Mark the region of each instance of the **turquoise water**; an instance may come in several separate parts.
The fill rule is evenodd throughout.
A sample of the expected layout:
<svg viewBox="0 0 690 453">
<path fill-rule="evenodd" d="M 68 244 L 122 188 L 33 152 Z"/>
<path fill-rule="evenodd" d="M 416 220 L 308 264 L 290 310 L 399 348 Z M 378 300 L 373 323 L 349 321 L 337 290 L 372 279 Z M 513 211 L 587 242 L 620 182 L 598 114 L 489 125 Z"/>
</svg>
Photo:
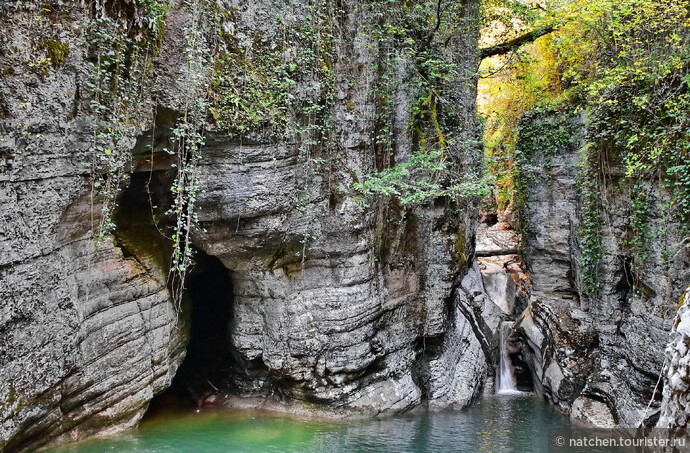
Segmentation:
<svg viewBox="0 0 690 453">
<path fill-rule="evenodd" d="M 568 426 L 568 419 L 539 399 L 529 396 L 509 396 L 487 397 L 469 410 L 411 414 L 378 420 L 351 422 L 306 421 L 263 413 L 240 411 L 190 411 L 170 413 L 145 420 L 137 430 L 131 433 L 103 440 L 89 441 L 51 451 L 63 453 L 129 452 L 135 453 L 220 452 L 244 453 L 285 452 L 309 453 L 314 452 L 462 452 L 547 452 L 547 428 Z"/>
</svg>

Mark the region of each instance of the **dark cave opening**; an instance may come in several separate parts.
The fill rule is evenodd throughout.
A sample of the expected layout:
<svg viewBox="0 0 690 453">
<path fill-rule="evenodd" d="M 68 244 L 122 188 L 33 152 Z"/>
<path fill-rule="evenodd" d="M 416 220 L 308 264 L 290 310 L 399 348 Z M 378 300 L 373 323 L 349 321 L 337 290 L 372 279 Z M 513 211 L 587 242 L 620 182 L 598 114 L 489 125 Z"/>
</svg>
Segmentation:
<svg viewBox="0 0 690 453">
<path fill-rule="evenodd" d="M 233 315 L 233 289 L 231 273 L 218 258 L 207 254 L 201 250 L 195 249 L 193 266 L 187 276 L 181 310 L 177 328 L 188 329 L 189 338 L 185 358 L 177 371 L 170 387 L 152 400 L 146 417 L 163 410 L 197 406 L 212 394 L 234 390 L 233 376 L 240 375 L 243 368 L 232 346 L 230 328 Z M 130 184 L 120 195 L 114 219 L 117 226 L 115 232 L 118 245 L 126 256 L 133 257 L 149 267 L 160 268 L 160 278 L 164 279 L 169 268 L 172 251 L 171 242 L 163 236 L 170 235 L 171 218 L 165 212 L 172 201 L 169 188 L 174 175 L 174 171 L 163 170 L 151 172 L 138 172 L 131 175 Z"/>
<path fill-rule="evenodd" d="M 186 355 L 175 376 L 170 387 L 164 392 L 153 399 L 147 415 L 175 406 L 189 407 L 202 405 L 207 397 L 214 394 L 234 390 L 229 387 L 230 377 L 236 373 L 236 355 L 233 351 L 230 333 L 230 326 L 233 315 L 233 288 L 230 272 L 218 258 L 196 250 L 194 267 L 187 277 L 185 298 L 183 305 L 187 318 L 186 322 L 189 329 L 189 342 L 186 349 Z"/>
<path fill-rule="evenodd" d="M 534 385 L 532 373 L 528 365 L 522 356 L 522 352 L 519 350 L 515 352 L 509 352 L 509 357 L 513 367 L 517 390 L 528 392 L 532 392 L 534 389 Z"/>
<path fill-rule="evenodd" d="M 529 365 L 532 360 L 535 352 L 530 348 L 528 340 L 524 337 L 524 333 L 519 328 L 510 333 L 507 339 L 507 347 L 506 352 L 512 368 L 512 372 L 515 380 L 515 388 L 520 391 L 529 392 L 533 392 L 535 389 L 534 375 L 532 370 Z"/>
<path fill-rule="evenodd" d="M 206 398 L 215 394 L 233 392 L 230 384 L 232 376 L 237 375 L 237 356 L 233 351 L 230 333 L 230 325 L 233 315 L 233 291 L 231 273 L 218 258 L 196 249 L 194 266 L 187 278 L 181 318 L 184 324 L 189 330 L 189 339 L 184 360 L 178 369 L 169 388 L 152 399 L 145 418 L 151 418 L 171 410 L 202 406 L 207 404 Z"/>
<path fill-rule="evenodd" d="M 628 298 L 634 286 L 636 280 L 632 266 L 632 258 L 625 256 L 618 256 L 621 263 L 621 270 L 620 272 L 621 276 L 615 287 L 615 291 L 619 296 L 619 301 L 622 305 L 628 302 Z"/>
</svg>

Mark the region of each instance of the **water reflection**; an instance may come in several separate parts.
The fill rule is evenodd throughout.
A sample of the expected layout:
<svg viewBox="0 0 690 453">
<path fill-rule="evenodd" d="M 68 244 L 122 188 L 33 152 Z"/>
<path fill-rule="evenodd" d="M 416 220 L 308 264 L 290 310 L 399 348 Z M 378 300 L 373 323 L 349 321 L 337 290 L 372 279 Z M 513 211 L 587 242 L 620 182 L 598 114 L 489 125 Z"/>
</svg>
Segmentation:
<svg viewBox="0 0 690 453">
<path fill-rule="evenodd" d="M 329 433 L 332 447 L 322 451 L 394 452 L 546 452 L 548 428 L 563 427 L 568 425 L 568 419 L 555 411 L 546 404 L 530 395 L 497 396 L 484 399 L 476 406 L 468 410 L 459 412 L 443 412 L 369 422 L 347 427 L 341 432 Z"/>
<path fill-rule="evenodd" d="M 396 452 L 495 452 L 547 452 L 547 428 L 568 426 L 568 419 L 543 402 L 532 396 L 497 396 L 484 398 L 476 407 L 463 411 L 411 414 L 387 419 L 347 423 L 304 421 L 264 414 L 234 411 L 170 414 L 146 421 L 136 432 L 108 440 L 92 441 L 57 450 L 62 453 L 129 452 L 149 453 L 206 452 L 226 451 L 235 453 L 272 452 Z"/>
</svg>

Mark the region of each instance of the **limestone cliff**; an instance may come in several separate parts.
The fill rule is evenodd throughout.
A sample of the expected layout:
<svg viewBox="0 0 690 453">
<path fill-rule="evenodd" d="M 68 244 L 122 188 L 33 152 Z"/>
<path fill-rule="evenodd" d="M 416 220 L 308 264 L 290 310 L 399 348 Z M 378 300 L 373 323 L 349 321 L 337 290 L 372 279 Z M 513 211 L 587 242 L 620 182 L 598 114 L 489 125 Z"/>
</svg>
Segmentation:
<svg viewBox="0 0 690 453">
<path fill-rule="evenodd" d="M 690 320 L 687 303 L 690 292 L 690 287 L 681 298 L 671 340 L 665 352 L 665 369 L 663 397 L 660 416 L 657 426 L 658 428 L 687 429 L 689 414 L 688 409 L 688 399 L 690 395 L 690 388 L 688 384 L 688 353 Z"/>
<path fill-rule="evenodd" d="M 598 208 L 594 211 L 586 196 L 582 146 L 588 132 L 586 118 L 555 109 L 534 111 L 523 118 L 520 141 L 521 223 L 524 234 L 524 253 L 532 279 L 533 291 L 523 325 L 524 351 L 537 382 L 537 390 L 574 417 L 603 426 L 627 426 L 654 425 L 662 394 L 658 381 L 664 362 L 664 351 L 675 314 L 677 301 L 690 279 L 690 253 L 682 244 L 679 225 L 662 212 L 666 195 L 661 184 L 647 184 L 644 189 L 648 195 L 650 210 L 647 215 L 648 242 L 645 246 L 646 257 L 642 266 L 632 265 L 640 259 L 640 250 L 632 247 L 630 189 L 611 153 L 597 163 L 596 177 L 601 181 L 601 191 L 595 195 Z M 586 249 L 595 247 L 585 234 L 587 225 L 595 229 L 600 238 L 601 259 L 597 266 L 598 290 L 595 295 L 583 278 L 587 261 Z"/>
<path fill-rule="evenodd" d="M 476 220 L 475 202 L 438 198 L 413 207 L 382 199 L 364 208 L 347 188 L 367 175 L 411 158 L 431 133 L 441 144 L 456 143 L 446 154 L 458 171 L 475 175 L 479 164 L 474 106 L 478 1 L 459 2 L 451 14 L 461 24 L 444 37 L 435 22 L 399 40 L 383 40 L 373 27 L 386 23 L 380 7 L 363 1 L 297 2 L 290 0 L 172 2 L 166 9 L 156 3 L 125 0 L 84 3 L 58 0 L 39 4 L 0 3 L 0 200 L 0 333 L 0 449 L 16 451 L 136 426 L 152 397 L 169 386 L 185 355 L 194 296 L 186 293 L 180 309 L 170 287 L 170 236 L 175 217 L 168 210 L 175 199 L 170 189 L 190 157 L 176 163 L 171 154 L 190 130 L 185 107 L 204 97 L 202 158 L 194 168 L 196 221 L 185 247 L 196 249 L 199 260 L 219 259 L 232 284 L 226 342 L 222 347 L 228 358 L 214 384 L 236 392 L 320 404 L 372 415 L 404 411 L 427 401 L 432 407 L 465 406 L 478 394 L 492 368 L 491 349 L 470 312 L 482 314 L 483 287 L 476 268 L 471 268 Z M 452 74 L 426 73 L 442 81 L 430 93 L 418 76 L 430 67 L 399 49 L 412 45 L 453 66 Z M 95 232 L 112 220 L 112 229 L 99 240 Z"/>
</svg>

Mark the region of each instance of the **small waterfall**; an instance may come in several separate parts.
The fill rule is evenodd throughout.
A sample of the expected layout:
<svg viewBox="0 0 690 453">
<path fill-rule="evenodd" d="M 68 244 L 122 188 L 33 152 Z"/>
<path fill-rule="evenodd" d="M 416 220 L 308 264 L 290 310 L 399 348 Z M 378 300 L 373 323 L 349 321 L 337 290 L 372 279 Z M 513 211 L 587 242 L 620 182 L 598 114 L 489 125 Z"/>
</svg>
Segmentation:
<svg viewBox="0 0 690 453">
<path fill-rule="evenodd" d="M 513 324 L 513 322 L 506 321 L 501 323 L 500 328 L 499 346 L 500 350 L 499 367 L 495 379 L 495 390 L 497 394 L 515 393 L 519 393 L 516 386 L 516 381 L 512 364 L 508 352 L 508 340 Z"/>
</svg>

